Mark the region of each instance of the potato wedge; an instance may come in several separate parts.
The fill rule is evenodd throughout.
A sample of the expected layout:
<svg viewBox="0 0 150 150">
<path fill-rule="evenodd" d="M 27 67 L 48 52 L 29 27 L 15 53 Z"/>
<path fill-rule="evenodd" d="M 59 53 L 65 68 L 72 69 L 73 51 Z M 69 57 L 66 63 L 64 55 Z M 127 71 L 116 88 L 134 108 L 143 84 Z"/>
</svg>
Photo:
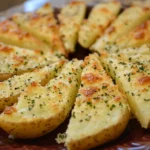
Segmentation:
<svg viewBox="0 0 150 150">
<path fill-rule="evenodd" d="M 124 48 L 123 49 L 119 47 L 120 46 L 113 44 L 115 45 L 108 45 L 107 48 L 104 49 L 108 51 L 107 52 L 111 53 L 111 54 L 115 53 L 113 54 L 119 54 L 117 55 L 121 54 L 119 55 L 125 54 L 129 56 L 132 55 L 140 54 L 145 55 L 150 55 L 150 44 L 144 44 L 138 47 L 134 47 Z M 104 52 L 105 51 L 101 50 L 100 54 L 103 54 Z"/>
<path fill-rule="evenodd" d="M 75 46 L 77 42 L 77 39 L 80 26 L 84 18 L 86 10 L 86 7 L 84 2 L 71 2 L 63 8 L 62 8 L 61 12 L 58 17 L 60 22 L 60 34 L 63 41 L 65 47 L 68 52 L 74 52 L 75 50 Z"/>
<path fill-rule="evenodd" d="M 75 98 L 80 82 L 80 76 L 82 68 L 81 63 L 82 65 L 82 61 L 74 60 L 73 60 L 66 64 L 62 70 L 62 71 L 58 77 L 53 79 L 44 87 L 35 82 L 34 82 L 19 96 L 17 104 L 11 107 L 6 108 L 4 112 L 0 115 L 0 127 L 10 134 L 16 137 L 17 138 L 24 138 L 22 139 L 31 138 L 36 138 L 41 136 L 53 130 L 59 125 L 63 122 L 68 115 L 74 103 Z"/>
<path fill-rule="evenodd" d="M 9 46 L 5 44 L 1 43 L 0 44 L 0 81 L 2 81 L 7 79 L 12 76 L 17 74 L 21 74 L 25 72 L 28 72 L 34 69 L 35 68 L 39 68 L 49 64 L 51 64 L 58 61 L 59 59 L 58 57 L 54 56 L 49 53 L 45 54 L 41 51 L 33 51 L 26 49 L 20 48 L 13 46 Z"/>
<path fill-rule="evenodd" d="M 150 7 L 150 1 L 148 0 L 141 1 L 139 0 L 137 1 L 131 1 L 132 3 L 131 4 L 136 6 L 136 5 L 144 7 Z"/>
<path fill-rule="evenodd" d="M 79 32 L 78 41 L 82 47 L 83 46 L 85 48 L 89 48 L 96 40 L 98 37 L 102 36 L 102 35 L 104 31 L 113 20 L 115 19 L 121 8 L 121 6 L 119 2 L 111 2 L 107 3 L 102 3 L 98 4 L 94 7 L 93 8 L 88 18 L 82 25 L 80 28 Z"/>
<path fill-rule="evenodd" d="M 81 75 L 81 84 L 76 99 L 75 106 L 72 112 L 72 114 L 66 133 L 67 137 L 65 143 L 68 150 L 80 150 L 89 149 L 115 139 L 122 133 L 126 126 L 128 122 L 130 117 L 130 113 L 129 108 L 127 102 L 125 98 L 119 90 L 117 86 L 113 84 L 112 80 L 106 73 L 102 67 L 98 55 L 93 54 L 85 58 L 85 66 Z"/>
<path fill-rule="evenodd" d="M 115 44 L 120 48 L 134 47 L 138 47 L 142 45 L 143 44 L 147 44 L 149 43 L 150 45 L 150 20 L 147 21 L 143 23 L 135 29 L 134 30 L 130 32 L 126 35 L 118 39 L 117 39 Z"/>
<path fill-rule="evenodd" d="M 31 72 L 27 73 L 22 74 L 24 75 L 19 75 L 13 76 L 13 77 L 8 79 L 3 82 L 0 82 L 0 111 L 3 111 L 6 106 L 8 106 L 13 105 L 16 101 L 17 103 L 17 98 L 20 94 L 20 93 L 24 91 L 24 89 L 28 86 L 33 82 L 36 82 L 42 84 L 40 85 L 44 85 L 49 82 L 50 78 L 51 80 L 61 68 L 64 62 L 65 61 L 61 61 L 59 62 L 58 62 L 48 66 L 43 67 L 45 68 L 40 69 L 36 69 Z"/>
<path fill-rule="evenodd" d="M 12 17 L 13 21 L 19 25 L 22 28 L 33 35 L 41 40 L 46 43 L 50 46 L 54 53 L 58 55 L 62 55 L 67 56 L 67 54 L 64 47 L 59 35 L 59 29 L 56 22 L 57 22 L 53 14 L 53 10 L 50 4 L 48 3 L 41 8 L 35 12 L 33 13 L 20 14 L 16 14 Z"/>
<path fill-rule="evenodd" d="M 131 56 L 123 55 L 110 55 L 106 54 L 108 55 L 101 55 L 101 60 L 105 67 L 107 71 L 113 78 L 119 86 L 119 88 L 126 94 L 132 112 L 140 123 L 143 128 L 149 128 L 150 126 L 150 88 L 149 90 L 150 84 L 150 64 L 149 66 L 150 59 L 149 55 L 143 55 L 139 54 Z"/>
<path fill-rule="evenodd" d="M 126 35 L 136 27 L 140 25 L 142 23 L 149 19 L 150 15 L 150 8 L 143 7 L 137 6 L 133 6 L 128 8 L 124 11 L 119 16 L 111 25 L 106 31 L 104 35 L 100 38 L 91 46 L 91 50 L 93 50 L 99 52 L 100 52 L 101 49 L 106 48 L 104 47 L 108 44 L 112 44 L 113 43 L 119 38 Z"/>
<path fill-rule="evenodd" d="M 50 51 L 50 47 L 43 42 L 39 40 L 33 36 L 31 34 L 20 29 L 13 21 L 9 20 L 4 20 L 6 21 L 0 22 L 0 41 L 4 43 L 20 47 L 25 48 L 31 49 L 34 50 L 40 50 L 45 52 L 46 50 L 46 52 Z"/>
<path fill-rule="evenodd" d="M 129 48 L 123 49 L 118 52 L 121 54 L 125 54 L 129 56 L 138 54 L 147 55 L 149 56 L 150 54 L 150 44 L 145 44 L 143 45 L 139 46 L 141 47 L 135 48 Z"/>
</svg>

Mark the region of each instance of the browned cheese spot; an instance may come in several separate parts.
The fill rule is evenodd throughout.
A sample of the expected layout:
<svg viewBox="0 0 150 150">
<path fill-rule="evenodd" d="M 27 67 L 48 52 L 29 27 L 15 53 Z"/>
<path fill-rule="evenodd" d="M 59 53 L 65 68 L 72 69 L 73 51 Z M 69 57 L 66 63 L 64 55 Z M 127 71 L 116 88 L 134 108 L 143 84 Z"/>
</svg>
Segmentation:
<svg viewBox="0 0 150 150">
<path fill-rule="evenodd" d="M 139 30 L 141 31 L 137 31 L 134 35 L 134 38 L 137 39 L 143 39 L 145 35 L 144 30 Z"/>
<path fill-rule="evenodd" d="M 108 34 L 110 34 L 114 32 L 116 29 L 114 28 L 116 27 L 110 26 L 107 31 L 108 31 Z"/>
<path fill-rule="evenodd" d="M 139 27 L 141 29 L 146 29 L 147 27 L 148 22 L 146 22 L 142 23 Z"/>
<path fill-rule="evenodd" d="M 116 96 L 115 99 L 116 102 L 118 102 L 122 99 L 121 98 L 120 96 Z"/>
<path fill-rule="evenodd" d="M 37 82 L 32 82 L 31 85 L 32 87 L 36 87 L 38 85 Z"/>
<path fill-rule="evenodd" d="M 73 1 L 69 4 L 72 5 L 79 5 L 83 3 L 84 5 L 84 2 L 78 1 Z"/>
<path fill-rule="evenodd" d="M 13 52 L 13 49 L 9 47 L 5 46 L 1 46 L 0 44 L 0 52 L 9 53 Z"/>
<path fill-rule="evenodd" d="M 143 76 L 145 77 L 140 77 L 142 78 L 138 79 L 138 83 L 141 85 L 146 85 L 144 84 L 150 85 L 150 76 Z"/>
<path fill-rule="evenodd" d="M 149 11 L 150 9 L 149 7 L 143 7 L 143 11 Z"/>
<path fill-rule="evenodd" d="M 5 111 L 4 109 L 4 114 L 10 115 L 11 114 L 14 112 L 16 112 L 16 108 L 15 108 L 12 106 L 8 107 L 6 107 Z"/>
<path fill-rule="evenodd" d="M 82 94 L 88 97 L 92 96 L 92 95 L 98 91 L 98 88 L 96 87 L 90 87 L 86 89 L 82 89 L 81 92 Z"/>
<path fill-rule="evenodd" d="M 98 82 L 96 81 L 103 79 L 101 77 L 97 76 L 92 73 L 88 73 L 86 74 L 82 77 L 82 81 L 83 80 L 88 83 L 93 83 Z"/>
<path fill-rule="evenodd" d="M 99 11 L 101 12 L 108 13 L 112 13 L 106 8 L 100 8 Z"/>
<path fill-rule="evenodd" d="M 46 3 L 43 7 L 46 8 L 48 8 L 52 5 L 50 3 Z"/>
<path fill-rule="evenodd" d="M 9 29 L 6 25 L 2 27 L 1 26 L 1 30 L 4 34 L 5 33 L 9 31 Z"/>
<path fill-rule="evenodd" d="M 16 55 L 12 58 L 19 63 L 22 63 L 24 60 L 22 56 L 16 56 Z"/>
</svg>

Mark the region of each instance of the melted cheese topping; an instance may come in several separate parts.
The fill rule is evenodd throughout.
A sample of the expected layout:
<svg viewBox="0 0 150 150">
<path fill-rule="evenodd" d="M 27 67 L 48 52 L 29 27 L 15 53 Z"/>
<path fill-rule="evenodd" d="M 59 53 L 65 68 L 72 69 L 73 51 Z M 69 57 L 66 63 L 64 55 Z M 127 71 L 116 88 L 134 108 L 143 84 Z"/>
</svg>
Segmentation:
<svg viewBox="0 0 150 150">
<path fill-rule="evenodd" d="M 8 44 L 15 45 L 21 47 L 30 49 L 35 50 L 50 51 L 50 47 L 49 47 L 44 43 L 33 36 L 31 34 L 20 29 L 13 21 L 9 20 L 4 20 L 6 21 L 0 22 L 0 41 L 5 43 Z"/>
<path fill-rule="evenodd" d="M 87 20 L 87 21 L 84 22 L 80 29 L 79 34 L 79 38 L 78 40 L 81 45 L 86 48 L 89 48 L 96 40 L 96 39 L 102 35 L 104 31 L 108 26 L 116 17 L 119 12 L 119 11 L 121 7 L 120 3 L 116 2 L 111 2 L 109 3 L 101 3 L 96 5 L 92 10 Z"/>
<path fill-rule="evenodd" d="M 102 61 L 104 65 L 107 70 L 112 76 L 116 81 L 119 85 L 120 87 L 126 95 L 128 99 L 132 112 L 140 122 L 142 126 L 142 127 L 147 128 L 149 127 L 150 121 L 150 72 L 150 60 L 149 55 L 144 55 L 138 54 L 136 55 L 131 56 L 123 55 L 117 55 L 119 56 L 113 55 L 102 58 Z"/>
<path fill-rule="evenodd" d="M 0 43 L 0 74 L 15 74 L 32 70 L 32 69 L 41 67 L 52 63 L 58 61 L 58 58 L 54 56 L 49 53 L 45 54 L 41 51 L 32 51 L 27 49 L 19 48 L 14 46 L 10 46 Z"/>
<path fill-rule="evenodd" d="M 150 20 L 147 21 L 143 23 L 135 29 L 134 30 L 130 32 L 126 35 L 120 38 L 116 41 L 116 45 L 118 45 L 120 49 L 121 48 L 134 47 L 138 47 L 142 45 L 143 44 L 148 44 L 150 40 Z"/>
<path fill-rule="evenodd" d="M 111 25 L 106 31 L 103 37 L 101 38 L 100 38 L 93 44 L 91 48 L 92 50 L 100 52 L 101 49 L 105 48 L 106 45 L 112 43 L 113 43 L 119 38 L 123 36 L 124 36 L 131 31 L 136 27 L 145 21 L 149 19 L 150 15 L 150 10 L 149 8 L 145 8 L 138 6 L 133 6 L 135 7 L 130 7 L 128 8 L 124 11 L 119 16 Z"/>
<path fill-rule="evenodd" d="M 82 68 L 81 65 L 82 61 L 74 60 L 71 61 L 65 65 L 58 77 L 57 77 L 53 79 L 44 87 L 41 86 L 36 82 L 27 87 L 23 93 L 22 93 L 18 99 L 18 103 L 8 110 L 8 107 L 0 116 L 0 124 L 2 128 L 10 134 L 21 138 L 34 138 L 42 135 L 47 133 L 56 128 L 59 124 L 63 122 L 64 120 L 68 115 L 73 105 L 77 91 L 80 81 L 80 76 Z M 6 125 L 9 125 L 12 130 L 9 130 L 5 125 L 6 121 L 10 123 Z M 35 133 L 33 134 L 28 134 L 32 131 L 31 130 Z M 26 126 L 23 125 L 23 122 L 25 122 Z M 16 124 L 15 128 L 12 124 Z M 26 132 L 23 131 L 26 130 Z"/>
<path fill-rule="evenodd" d="M 15 96 L 17 96 L 22 92 L 23 92 L 26 87 L 32 83 L 36 82 L 37 83 L 41 83 L 39 84 L 45 85 L 49 80 L 55 76 L 58 71 L 59 73 L 59 71 L 61 67 L 64 62 L 65 61 L 60 61 L 60 62 L 52 64 L 53 65 L 45 66 L 45 67 L 41 69 L 36 69 L 32 71 L 34 72 L 25 73 L 22 75 L 13 76 L 13 77 L 3 82 L 0 82 L 0 111 L 6 107 L 8 105 L 12 105 L 15 101 L 16 103 L 17 97 Z M 13 97 L 15 98 L 12 98 Z"/>
<path fill-rule="evenodd" d="M 71 118 L 66 132 L 67 136 L 66 141 L 66 145 L 68 149 L 85 149 L 93 147 L 97 145 L 102 144 L 98 137 L 96 136 L 99 135 L 104 130 L 106 130 L 112 126 L 116 124 L 119 124 L 119 121 L 126 114 L 128 119 L 124 122 L 124 126 L 128 121 L 129 117 L 129 113 L 128 106 L 126 100 L 118 89 L 119 88 L 115 85 L 114 85 L 111 79 L 106 73 L 102 67 L 100 63 L 98 55 L 94 54 L 92 54 L 85 58 L 85 66 L 81 75 L 81 82 L 79 90 L 77 95 L 74 109 L 73 109 Z M 91 142 L 93 138 L 95 142 L 91 143 Z M 89 141 L 88 137 L 90 137 Z"/>
<path fill-rule="evenodd" d="M 64 44 L 65 48 L 70 52 L 74 52 L 75 50 L 75 46 L 77 42 L 78 32 L 81 24 L 85 15 L 86 8 L 85 3 L 81 2 L 71 2 L 62 9 L 60 15 L 59 13 L 60 29 L 60 34 Z"/>
<path fill-rule="evenodd" d="M 65 50 L 62 42 L 59 36 L 59 30 L 56 19 L 54 17 L 52 8 L 50 4 L 47 4 L 35 12 L 34 13 L 18 14 L 14 15 L 13 17 L 13 21 L 15 22 L 22 28 L 49 45 L 54 53 L 58 55 L 64 55 L 66 56 L 67 54 Z"/>
<path fill-rule="evenodd" d="M 119 56 L 120 53 L 120 55 L 125 54 L 129 56 L 131 55 L 132 56 L 137 54 L 148 55 L 150 54 L 150 44 L 145 44 L 138 47 L 134 47 L 124 48 L 123 49 L 114 44 L 115 45 L 108 45 L 105 47 L 105 51 L 111 53 L 111 54 L 114 53 L 115 54 L 116 52 Z M 105 52 L 103 51 L 101 52 L 99 53 L 101 53 Z"/>
</svg>

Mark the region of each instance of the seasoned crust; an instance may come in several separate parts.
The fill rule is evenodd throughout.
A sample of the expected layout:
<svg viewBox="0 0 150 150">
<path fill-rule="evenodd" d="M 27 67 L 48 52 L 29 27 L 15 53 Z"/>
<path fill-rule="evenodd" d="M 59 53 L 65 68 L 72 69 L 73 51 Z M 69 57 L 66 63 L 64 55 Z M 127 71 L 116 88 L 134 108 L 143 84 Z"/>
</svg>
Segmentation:
<svg viewBox="0 0 150 150">
<path fill-rule="evenodd" d="M 51 49 L 54 54 L 58 55 L 62 55 L 66 56 L 68 55 L 64 47 L 63 43 L 60 38 L 59 33 L 59 27 L 58 27 L 56 19 L 54 17 L 53 10 L 50 4 L 47 4 L 45 5 L 35 12 L 31 13 L 20 14 L 16 14 L 12 17 L 13 21 L 19 25 L 20 27 L 33 35 L 50 46 Z"/>
<path fill-rule="evenodd" d="M 75 50 L 75 46 L 77 42 L 78 34 L 80 26 L 84 18 L 86 10 L 86 6 L 84 2 L 72 2 L 68 4 L 63 8 L 62 9 L 58 17 L 59 18 L 60 26 L 59 32 L 65 47 L 68 52 L 74 52 Z"/>
<path fill-rule="evenodd" d="M 117 39 L 119 39 L 121 37 L 126 35 L 136 27 L 140 25 L 142 23 L 149 19 L 150 15 L 150 8 L 137 6 L 132 6 L 123 11 L 118 17 L 110 26 L 106 31 L 104 35 L 100 38 L 92 45 L 90 49 L 95 51 L 99 52 L 107 46 L 107 45 L 115 43 Z"/>
<path fill-rule="evenodd" d="M 117 14 L 118 14 L 121 7 L 120 3 L 118 2 L 111 2 L 109 3 L 102 3 L 95 5 L 89 15 L 88 19 L 84 21 L 81 27 L 80 28 L 79 34 L 78 41 L 83 47 L 88 48 L 96 41 L 96 39 L 100 37 L 104 33 L 105 29 L 109 26 L 112 21 L 116 19 Z"/>
<path fill-rule="evenodd" d="M 132 55 L 129 56 L 125 54 L 119 55 L 111 54 L 113 55 L 101 56 L 101 60 L 107 71 L 117 83 L 121 91 L 124 92 L 127 98 L 132 112 L 140 123 L 143 128 L 149 128 L 150 117 L 150 107 L 149 103 L 150 103 L 149 99 L 150 93 L 149 89 L 150 83 L 150 66 L 149 64 L 150 60 L 149 55 L 136 54 Z"/>
<path fill-rule="evenodd" d="M 16 102 L 19 95 L 23 92 L 25 88 L 31 84 L 33 86 L 35 82 L 41 84 L 41 85 L 45 85 L 51 79 L 59 72 L 62 66 L 65 61 L 63 60 L 48 66 L 46 66 L 40 69 L 36 69 L 32 70 L 32 72 L 25 73 L 21 75 L 16 75 L 10 78 L 9 79 L 2 82 L 0 82 L 0 111 L 5 110 L 3 109 L 7 106 L 13 105 Z"/>
<path fill-rule="evenodd" d="M 49 53 L 44 54 L 42 51 L 33 51 L 26 49 L 20 48 L 13 46 L 8 45 L 1 43 L 0 44 L 0 78 L 1 81 L 6 79 L 14 75 L 18 74 L 22 74 L 25 72 L 29 72 L 36 68 L 40 68 L 46 65 L 50 64 L 59 60 L 60 59 L 56 57 Z"/>
<path fill-rule="evenodd" d="M 10 134 L 15 136 L 17 138 L 24 138 L 22 139 L 31 138 L 36 138 L 41 136 L 53 130 L 64 121 L 69 114 L 70 111 L 73 105 L 77 90 L 79 86 L 80 78 L 82 67 L 81 68 L 82 61 L 74 60 L 73 60 L 65 64 L 60 74 L 55 78 L 51 80 L 43 87 L 36 82 L 34 82 L 27 87 L 21 94 L 18 98 L 18 103 L 10 107 L 5 109 L 5 110 L 0 116 L 0 125 L 4 130 Z"/>
<path fill-rule="evenodd" d="M 144 22 L 137 27 L 132 31 L 130 32 L 126 35 L 118 39 L 115 44 L 120 48 L 134 47 L 138 47 L 144 44 L 149 44 L 150 38 L 150 20 L 148 20 Z"/>
<path fill-rule="evenodd" d="M 36 38 L 29 33 L 22 30 L 12 21 L 10 20 L 6 20 L 1 22 L 0 23 L 0 41 L 5 43 L 8 44 L 21 47 L 24 48 L 26 48 L 34 50 L 49 51 L 50 53 L 50 47 L 49 47 L 41 41 Z"/>
<path fill-rule="evenodd" d="M 113 84 L 112 80 L 106 73 L 102 67 L 100 63 L 98 55 L 92 54 L 86 57 L 84 62 L 85 66 L 81 75 L 81 82 L 79 90 L 76 99 L 74 109 L 72 110 L 72 114 L 66 133 L 67 137 L 65 143 L 68 150 L 73 150 L 80 149 L 78 150 L 89 149 L 105 143 L 112 140 L 116 138 L 122 133 L 126 126 L 130 118 L 130 114 L 127 102 L 123 94 L 119 91 L 117 86 Z"/>
</svg>

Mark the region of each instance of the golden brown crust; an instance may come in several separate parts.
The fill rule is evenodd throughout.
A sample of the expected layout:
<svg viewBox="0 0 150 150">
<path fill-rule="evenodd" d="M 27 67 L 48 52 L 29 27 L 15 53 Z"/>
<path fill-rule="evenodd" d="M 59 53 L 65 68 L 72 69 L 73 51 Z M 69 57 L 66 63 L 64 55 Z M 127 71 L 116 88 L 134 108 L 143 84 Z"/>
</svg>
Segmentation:
<svg viewBox="0 0 150 150">
<path fill-rule="evenodd" d="M 127 115 L 123 115 L 119 122 L 108 128 L 106 128 L 100 132 L 94 135 L 90 136 L 88 136 L 77 141 L 73 141 L 73 140 L 66 144 L 66 145 L 68 149 L 69 150 L 84 150 L 95 147 L 116 139 L 120 136 L 120 133 L 122 133 L 126 127 L 129 119 L 129 116 L 131 115 L 127 114 L 129 115 L 125 114 Z M 72 144 L 74 143 L 79 143 L 77 144 Z M 126 113 L 128 113 L 127 111 Z"/>
<path fill-rule="evenodd" d="M 67 57 L 68 55 L 68 53 L 66 51 L 59 35 L 59 27 L 53 13 L 53 10 L 50 4 L 46 4 L 46 6 L 44 6 L 37 10 L 36 12 L 32 13 L 21 14 L 17 14 L 13 16 L 13 21 L 20 25 L 20 27 L 27 31 L 33 35 L 37 38 L 43 41 L 51 48 L 52 52 L 53 53 L 57 55 L 63 55 Z"/>
<path fill-rule="evenodd" d="M 99 90 L 98 89 L 97 87 L 91 87 L 83 90 L 80 90 L 80 94 L 81 92 L 84 96 L 89 97 L 90 97 Z"/>
<path fill-rule="evenodd" d="M 90 73 L 85 74 L 83 77 L 82 75 L 82 79 L 81 77 L 82 81 L 84 81 L 86 83 L 94 83 L 102 79 L 101 77 L 94 75 L 96 74 Z"/>
<path fill-rule="evenodd" d="M 33 50 L 38 49 L 44 51 L 50 51 L 50 47 L 49 47 L 41 41 L 36 38 L 29 33 L 20 29 L 18 25 L 16 24 L 11 20 L 5 20 L 2 22 L 0 22 L 0 41 L 6 43 L 6 44 L 15 45 L 20 47 L 32 49 Z M 34 18 L 36 18 L 36 15 L 34 15 Z M 10 38 L 11 37 L 13 38 Z"/>
<path fill-rule="evenodd" d="M 111 78 L 108 76 L 100 64 L 98 55 L 92 54 L 85 58 L 85 66 L 81 75 L 81 82 L 79 90 L 77 95 L 75 104 L 69 124 L 66 132 L 67 136 L 65 143 L 68 150 L 80 150 L 89 149 L 105 143 L 115 139 L 122 133 L 126 126 L 128 122 L 130 115 L 127 102 L 123 94 L 119 91 L 118 86 L 114 85 Z"/>
<path fill-rule="evenodd" d="M 138 78 L 138 83 L 141 85 L 150 85 L 150 76 L 145 76 L 141 77 L 139 80 Z"/>
<path fill-rule="evenodd" d="M 6 80 L 14 75 L 15 74 L 7 73 L 0 73 L 0 82 Z"/>
<path fill-rule="evenodd" d="M 10 115 L 15 112 L 16 112 L 16 108 L 12 106 L 9 106 L 5 108 L 4 113 L 5 114 Z"/>
<path fill-rule="evenodd" d="M 13 48 L 6 46 L 0 45 L 0 54 L 1 52 L 4 53 L 8 54 L 8 55 L 14 51 Z"/>
</svg>

